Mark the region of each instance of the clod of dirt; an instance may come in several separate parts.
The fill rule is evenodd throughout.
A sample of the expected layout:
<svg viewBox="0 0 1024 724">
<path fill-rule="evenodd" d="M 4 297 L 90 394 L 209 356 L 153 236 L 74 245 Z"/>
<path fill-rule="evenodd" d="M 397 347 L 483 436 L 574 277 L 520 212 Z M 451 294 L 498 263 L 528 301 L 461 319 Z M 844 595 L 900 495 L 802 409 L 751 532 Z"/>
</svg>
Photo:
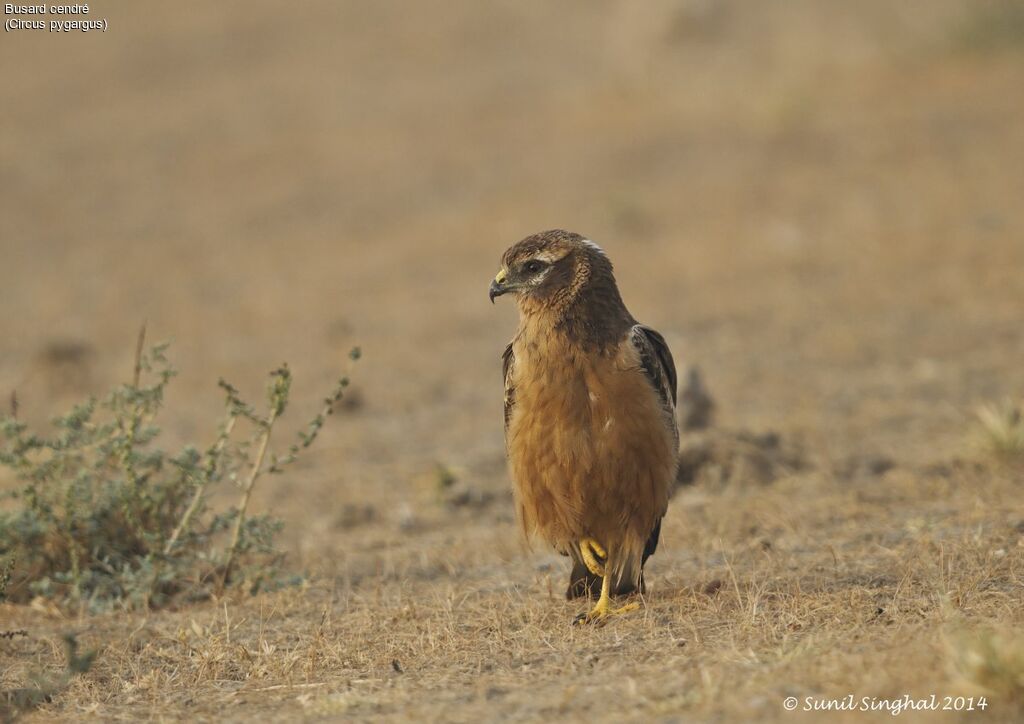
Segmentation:
<svg viewBox="0 0 1024 724">
<path fill-rule="evenodd" d="M 949 460 L 932 463 L 923 466 L 920 470 L 921 474 L 927 477 L 936 477 L 945 479 L 949 479 L 966 474 L 977 474 L 985 471 L 986 467 L 982 461 L 962 459 L 957 456 Z"/>
<path fill-rule="evenodd" d="M 91 345 L 85 342 L 66 339 L 56 339 L 47 343 L 39 353 L 40 362 L 53 365 L 80 365 L 93 355 L 94 351 Z"/>
<path fill-rule="evenodd" d="M 738 484 L 763 485 L 808 467 L 802 448 L 792 444 L 784 444 L 777 433 L 771 432 L 758 434 L 745 431 L 710 430 L 703 433 L 685 435 L 680 452 L 677 485 L 704 484 L 719 486 Z"/>
<path fill-rule="evenodd" d="M 469 508 L 477 509 L 486 507 L 495 500 L 495 496 L 493 492 L 475 487 L 469 484 L 450 467 L 439 463 L 435 469 L 435 479 L 434 484 L 441 502 L 450 509 Z"/>
<path fill-rule="evenodd" d="M 887 456 L 870 453 L 856 453 L 839 462 L 835 467 L 834 472 L 837 478 L 844 480 L 850 480 L 880 476 L 896 467 L 896 462 Z"/>
<path fill-rule="evenodd" d="M 348 530 L 374 521 L 377 517 L 377 510 L 373 505 L 365 504 L 345 503 L 334 520 L 334 528 L 341 530 Z"/>
<path fill-rule="evenodd" d="M 708 596 L 711 597 L 715 596 L 719 592 L 723 585 L 723 582 L 719 579 L 714 579 L 707 583 L 703 588 L 703 593 Z"/>
<path fill-rule="evenodd" d="M 490 491 L 464 486 L 459 489 L 452 490 L 449 495 L 445 496 L 445 504 L 450 508 L 472 508 L 476 509 L 486 507 L 493 501 L 496 496 Z"/>
<path fill-rule="evenodd" d="M 85 391 L 90 388 L 92 376 L 92 368 L 95 356 L 95 349 L 89 343 L 71 339 L 53 339 L 37 352 L 35 368 L 40 370 L 51 393 L 72 393 Z"/>
<path fill-rule="evenodd" d="M 339 404 L 339 408 L 347 412 L 352 412 L 361 410 L 365 407 L 366 403 L 365 397 L 360 388 L 354 387 L 346 391 Z"/>
<path fill-rule="evenodd" d="M 715 403 L 704 383 L 699 368 L 695 366 L 690 366 L 687 371 L 685 387 L 680 391 L 677 407 L 678 417 L 681 429 L 685 431 L 707 429 L 712 423 Z"/>
</svg>

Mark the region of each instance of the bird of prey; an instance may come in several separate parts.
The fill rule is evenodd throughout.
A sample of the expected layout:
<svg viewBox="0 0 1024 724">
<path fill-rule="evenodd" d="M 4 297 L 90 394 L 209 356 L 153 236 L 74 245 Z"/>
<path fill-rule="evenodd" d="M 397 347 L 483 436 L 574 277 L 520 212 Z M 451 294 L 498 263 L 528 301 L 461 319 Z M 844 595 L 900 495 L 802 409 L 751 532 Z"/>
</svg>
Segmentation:
<svg viewBox="0 0 1024 724">
<path fill-rule="evenodd" d="M 679 434 L 675 418 L 676 374 L 673 358 L 663 336 L 633 319 L 620 297 L 610 261 L 602 249 L 579 234 L 554 229 L 525 238 L 508 249 L 489 289 L 490 299 L 514 293 L 519 311 L 519 327 L 503 355 L 505 439 L 520 521 L 528 538 L 537 534 L 573 560 L 567 598 L 600 596 L 594 607 L 574 620 L 578 623 L 598 622 L 614 614 L 637 608 L 636 602 L 614 609 L 609 597 L 643 590 L 643 565 L 656 548 L 677 466 Z"/>
</svg>

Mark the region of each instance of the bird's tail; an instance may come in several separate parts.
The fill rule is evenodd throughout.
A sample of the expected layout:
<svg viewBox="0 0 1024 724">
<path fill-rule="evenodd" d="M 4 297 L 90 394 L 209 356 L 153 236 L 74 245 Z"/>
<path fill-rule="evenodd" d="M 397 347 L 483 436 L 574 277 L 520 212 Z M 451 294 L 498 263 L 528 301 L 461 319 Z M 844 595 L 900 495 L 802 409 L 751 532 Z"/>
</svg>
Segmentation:
<svg viewBox="0 0 1024 724">
<path fill-rule="evenodd" d="M 578 598 L 597 598 L 600 594 L 602 579 L 592 573 L 583 562 L 574 557 L 573 565 L 566 596 L 569 601 Z"/>
</svg>

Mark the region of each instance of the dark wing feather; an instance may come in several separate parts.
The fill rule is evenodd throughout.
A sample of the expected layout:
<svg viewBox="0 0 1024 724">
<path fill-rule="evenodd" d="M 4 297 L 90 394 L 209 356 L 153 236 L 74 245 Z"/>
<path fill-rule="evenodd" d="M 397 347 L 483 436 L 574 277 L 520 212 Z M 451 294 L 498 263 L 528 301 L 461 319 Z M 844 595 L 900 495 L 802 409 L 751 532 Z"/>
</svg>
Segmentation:
<svg viewBox="0 0 1024 724">
<path fill-rule="evenodd" d="M 678 445 L 679 436 L 675 413 L 677 394 L 677 373 L 672 355 L 663 337 L 653 329 L 639 324 L 631 329 L 631 341 L 640 354 L 642 369 L 657 393 L 667 416 L 667 423 L 671 425 Z M 649 537 L 643 553 L 643 563 L 656 551 L 660 535 L 661 520 L 659 519 Z"/>
<path fill-rule="evenodd" d="M 673 357 L 663 337 L 653 329 L 637 324 L 631 330 L 631 341 L 640 354 L 642 369 L 657 392 L 663 404 L 674 420 L 674 412 L 677 396 L 677 376 Z"/>
<path fill-rule="evenodd" d="M 502 355 L 503 367 L 504 391 L 504 424 L 506 433 L 511 416 L 515 401 L 515 390 L 512 383 L 511 374 L 514 361 L 514 357 L 512 343 L 509 343 Z"/>
<path fill-rule="evenodd" d="M 648 558 L 656 552 L 660 536 L 661 520 L 659 518 L 645 546 L 642 561 L 642 566 Z"/>
</svg>

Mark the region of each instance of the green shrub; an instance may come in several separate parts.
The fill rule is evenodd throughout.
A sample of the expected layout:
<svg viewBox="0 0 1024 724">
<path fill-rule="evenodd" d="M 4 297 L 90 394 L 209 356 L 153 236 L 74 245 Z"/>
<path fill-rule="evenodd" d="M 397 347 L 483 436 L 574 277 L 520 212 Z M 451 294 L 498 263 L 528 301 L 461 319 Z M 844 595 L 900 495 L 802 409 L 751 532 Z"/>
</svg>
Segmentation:
<svg viewBox="0 0 1024 724">
<path fill-rule="evenodd" d="M 280 584 L 280 555 L 272 543 L 281 523 L 266 516 L 246 515 L 251 493 L 261 473 L 279 473 L 314 442 L 324 422 L 341 399 L 349 378 L 342 377 L 316 416 L 280 459 L 270 451 L 271 432 L 288 405 L 291 375 L 286 365 L 270 373 L 266 411 L 261 413 L 241 399 L 234 387 L 220 380 L 226 400 L 224 417 L 216 440 L 203 451 L 191 445 L 174 454 L 159 448 L 156 418 L 163 404 L 165 390 L 175 373 L 165 357 L 166 344 L 143 353 L 144 331 L 139 338 L 133 382 L 117 387 L 102 401 L 90 399 L 54 421 L 55 433 L 49 437 L 33 433 L 17 417 L 17 408 L 0 420 L 0 464 L 14 472 L 19 489 L 6 494 L 15 501 L 0 517 L 0 562 L 12 563 L 4 595 L 15 602 L 41 596 L 94 611 L 116 605 L 131 607 L 161 607 L 173 602 L 206 598 L 227 586 L 243 586 L 252 591 Z M 226 480 L 240 488 L 239 505 L 223 510 L 212 510 L 207 497 L 216 484 Z M 355 348 L 350 356 L 353 361 L 360 355 Z"/>
</svg>

